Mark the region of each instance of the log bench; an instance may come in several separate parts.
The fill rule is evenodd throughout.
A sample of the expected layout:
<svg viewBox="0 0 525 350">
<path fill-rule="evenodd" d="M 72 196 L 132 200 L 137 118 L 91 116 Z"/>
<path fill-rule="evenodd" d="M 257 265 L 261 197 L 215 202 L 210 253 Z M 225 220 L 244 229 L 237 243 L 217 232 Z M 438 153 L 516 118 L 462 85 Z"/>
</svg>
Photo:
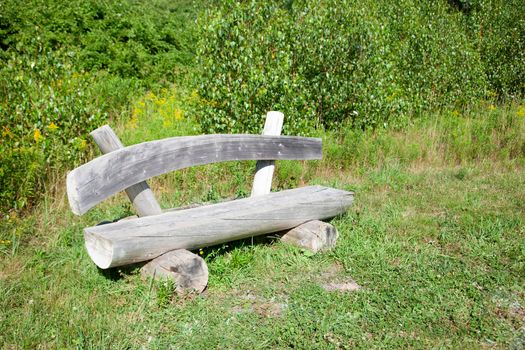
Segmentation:
<svg viewBox="0 0 525 350">
<path fill-rule="evenodd" d="M 353 193 L 323 186 L 310 186 L 270 193 L 275 160 L 301 160 L 322 159 L 322 139 L 291 136 L 280 136 L 284 115 L 279 112 L 268 112 L 263 135 L 238 135 L 230 134 L 175 137 L 124 147 L 111 128 L 106 125 L 90 133 L 104 154 L 71 171 L 67 176 L 67 195 L 72 212 L 80 216 L 105 199 L 121 191 L 125 190 L 137 213 L 138 217 L 107 224 L 84 228 L 85 244 L 88 254 L 96 265 L 103 269 L 156 259 L 167 261 L 159 258 L 167 253 L 181 249 L 192 250 L 229 241 L 297 228 L 287 241 L 291 241 L 302 235 L 297 226 L 316 220 L 328 219 L 345 212 L 353 200 Z M 257 160 L 256 171 L 250 197 L 192 208 L 162 210 L 146 182 L 149 178 L 187 167 L 233 160 Z M 169 261 L 181 261 L 192 255 L 188 251 Z M 192 261 L 189 271 L 200 263 L 206 269 L 204 276 L 207 282 L 207 269 L 205 263 Z M 163 266 L 164 270 L 178 271 L 182 269 Z M 311 235 L 312 227 L 310 223 L 306 235 Z M 146 270 L 156 272 L 149 263 Z"/>
</svg>

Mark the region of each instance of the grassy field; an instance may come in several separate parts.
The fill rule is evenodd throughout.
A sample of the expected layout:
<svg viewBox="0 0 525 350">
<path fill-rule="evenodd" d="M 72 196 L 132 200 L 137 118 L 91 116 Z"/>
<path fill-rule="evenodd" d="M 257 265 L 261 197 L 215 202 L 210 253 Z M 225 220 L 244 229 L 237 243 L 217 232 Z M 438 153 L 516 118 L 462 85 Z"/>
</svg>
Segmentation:
<svg viewBox="0 0 525 350">
<path fill-rule="evenodd" d="M 524 348 L 525 342 L 525 111 L 523 106 L 494 107 L 481 105 L 479 109 L 462 115 L 454 111 L 418 121 L 404 131 L 319 133 L 324 139 L 324 161 L 307 162 L 279 162 L 273 188 L 279 189 L 311 184 L 323 184 L 355 191 L 355 204 L 347 214 L 331 220 L 341 234 L 335 250 L 317 255 L 283 244 L 271 237 L 232 243 L 202 251 L 210 270 L 209 288 L 202 296 L 172 296 L 173 285 L 140 280 L 137 267 L 101 271 L 91 262 L 83 246 L 82 227 L 126 215 L 132 210 L 122 194 L 94 208 L 84 217 L 76 217 L 68 210 L 63 174 L 57 174 L 49 193 L 29 218 L 10 217 L 13 229 L 0 234 L 0 347 L 7 349 L 28 348 L 98 348 L 251 349 L 274 348 L 324 349 L 375 348 Z M 254 166 L 253 161 L 206 166 L 183 170 L 152 180 L 151 185 L 164 207 L 247 195 Z M 125 144 L 172 135 L 196 133 L 195 124 L 183 116 L 167 122 L 151 94 L 141 100 L 151 118 L 145 121 L 138 112 L 133 123 L 116 127 Z M 355 280 L 362 288 L 356 292 L 328 291 L 325 284 Z"/>
</svg>

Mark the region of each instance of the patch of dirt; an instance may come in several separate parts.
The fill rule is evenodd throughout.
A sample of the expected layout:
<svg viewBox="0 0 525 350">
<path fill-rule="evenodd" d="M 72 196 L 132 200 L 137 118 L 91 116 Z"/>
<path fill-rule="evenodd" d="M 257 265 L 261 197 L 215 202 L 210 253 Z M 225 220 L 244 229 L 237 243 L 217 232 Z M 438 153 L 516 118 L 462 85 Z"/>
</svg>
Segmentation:
<svg viewBox="0 0 525 350">
<path fill-rule="evenodd" d="M 334 283 L 336 282 L 325 283 L 320 286 L 327 291 L 335 291 L 350 292 L 360 290 L 362 287 L 355 282 L 354 280 L 350 279 L 348 281 L 344 282 Z"/>
<path fill-rule="evenodd" d="M 252 307 L 253 311 L 261 316 L 266 317 L 278 317 L 282 315 L 288 304 L 271 302 L 265 302 L 267 303 L 256 304 L 252 305 Z"/>
<path fill-rule="evenodd" d="M 238 314 L 242 313 L 251 312 L 255 313 L 263 317 L 279 317 L 283 315 L 288 306 L 286 299 L 283 303 L 278 301 L 273 298 L 269 299 L 249 293 L 243 295 L 239 296 L 240 300 L 243 301 L 243 305 L 236 305 L 231 309 L 233 313 Z"/>
<path fill-rule="evenodd" d="M 343 267 L 339 264 L 334 264 L 327 269 L 327 270 L 320 274 L 318 281 L 321 287 L 327 291 L 332 292 L 351 292 L 359 290 L 363 288 L 354 280 L 348 276 L 341 276 L 343 271 Z"/>
</svg>

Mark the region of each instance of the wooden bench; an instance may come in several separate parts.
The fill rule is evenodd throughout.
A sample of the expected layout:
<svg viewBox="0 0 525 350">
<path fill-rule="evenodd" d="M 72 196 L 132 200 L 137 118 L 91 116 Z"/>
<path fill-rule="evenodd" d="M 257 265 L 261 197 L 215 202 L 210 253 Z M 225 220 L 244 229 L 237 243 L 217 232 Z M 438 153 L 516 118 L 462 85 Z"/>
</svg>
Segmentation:
<svg viewBox="0 0 525 350">
<path fill-rule="evenodd" d="M 124 147 L 109 126 L 104 126 L 90 133 L 105 154 L 71 171 L 67 177 L 67 193 L 71 209 L 75 214 L 80 215 L 110 196 L 125 190 L 137 212 L 138 217 L 107 224 L 84 228 L 85 243 L 89 255 L 96 265 L 103 269 L 150 260 L 177 249 L 186 249 L 190 250 L 248 237 L 291 229 L 310 221 L 330 218 L 345 212 L 352 202 L 354 193 L 321 186 L 311 186 L 270 193 L 275 160 L 299 160 L 322 159 L 322 139 L 280 135 L 284 116 L 279 112 L 269 112 L 267 118 L 263 135 L 205 135 L 170 138 Z M 258 160 L 251 197 L 188 209 L 162 210 L 145 181 L 152 177 L 186 167 L 235 160 Z"/>
</svg>

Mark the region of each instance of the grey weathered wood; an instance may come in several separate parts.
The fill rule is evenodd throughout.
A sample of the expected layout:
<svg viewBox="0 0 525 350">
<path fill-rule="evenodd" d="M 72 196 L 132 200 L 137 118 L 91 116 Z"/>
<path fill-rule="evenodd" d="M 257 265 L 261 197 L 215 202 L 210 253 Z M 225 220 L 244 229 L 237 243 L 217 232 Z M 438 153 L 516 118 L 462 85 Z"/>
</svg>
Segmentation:
<svg viewBox="0 0 525 350">
<path fill-rule="evenodd" d="M 156 215 L 162 213 L 161 208 L 154 195 L 147 183 L 144 181 L 124 189 L 127 195 L 137 212 L 138 216 Z M 115 151 L 124 147 L 117 135 L 116 135 L 109 125 L 105 125 L 91 132 L 90 135 L 91 135 L 103 154 L 109 153 Z"/>
<path fill-rule="evenodd" d="M 253 182 L 251 196 L 256 196 L 270 193 L 275 164 L 275 160 L 258 160 L 256 164 L 256 171 Z M 282 129 L 284 118 L 284 114 L 277 111 L 269 111 L 267 114 L 263 135 L 280 135 Z"/>
<path fill-rule="evenodd" d="M 287 136 L 231 135 L 203 135 L 200 136 L 177 137 L 142 143 L 109 153 L 95 159 L 71 171 L 67 177 L 67 190 L 70 207 L 75 214 L 80 215 L 84 213 L 92 207 L 110 196 L 135 184 L 156 176 L 175 170 L 192 166 L 232 160 L 269 160 L 320 159 L 322 155 L 322 139 Z"/>
<path fill-rule="evenodd" d="M 331 224 L 316 220 L 312 220 L 294 228 L 281 237 L 281 240 L 286 243 L 292 244 L 302 248 L 308 249 L 315 253 L 322 250 L 328 250 L 334 248 L 338 237 L 338 233 L 335 227 Z"/>
<path fill-rule="evenodd" d="M 140 269 L 143 277 L 152 277 L 156 279 L 167 278 L 173 280 L 176 288 L 176 292 L 181 293 L 194 291 L 200 293 L 204 290 L 208 282 L 208 269 L 204 260 L 196 254 L 184 249 L 180 249 L 168 252 L 154 259 Z M 146 182 L 144 181 L 125 189 L 125 191 L 136 210 L 139 216 L 157 215 L 162 213 L 161 207 L 156 200 L 153 193 Z M 120 149 L 124 147 L 119 138 L 107 124 L 90 133 L 104 155 L 105 154 Z"/>
<path fill-rule="evenodd" d="M 281 231 L 292 228 L 311 220 L 331 218 L 346 211 L 353 201 L 353 193 L 351 192 L 318 186 L 311 186 L 271 193 L 266 195 L 242 199 L 195 208 L 164 213 L 159 215 L 86 228 L 84 234 L 87 251 L 94 262 L 101 268 L 108 268 L 152 259 L 168 251 L 176 249 L 194 249 L 224 242 L 262 234 Z"/>
<path fill-rule="evenodd" d="M 172 279 L 176 287 L 176 292 L 181 293 L 190 292 L 194 291 L 200 293 L 206 288 L 208 281 L 208 269 L 204 260 L 199 256 L 184 249 L 176 249 L 168 252 L 156 258 L 149 262 L 141 268 L 141 275 L 145 278 L 151 277 L 157 279 Z"/>
</svg>

